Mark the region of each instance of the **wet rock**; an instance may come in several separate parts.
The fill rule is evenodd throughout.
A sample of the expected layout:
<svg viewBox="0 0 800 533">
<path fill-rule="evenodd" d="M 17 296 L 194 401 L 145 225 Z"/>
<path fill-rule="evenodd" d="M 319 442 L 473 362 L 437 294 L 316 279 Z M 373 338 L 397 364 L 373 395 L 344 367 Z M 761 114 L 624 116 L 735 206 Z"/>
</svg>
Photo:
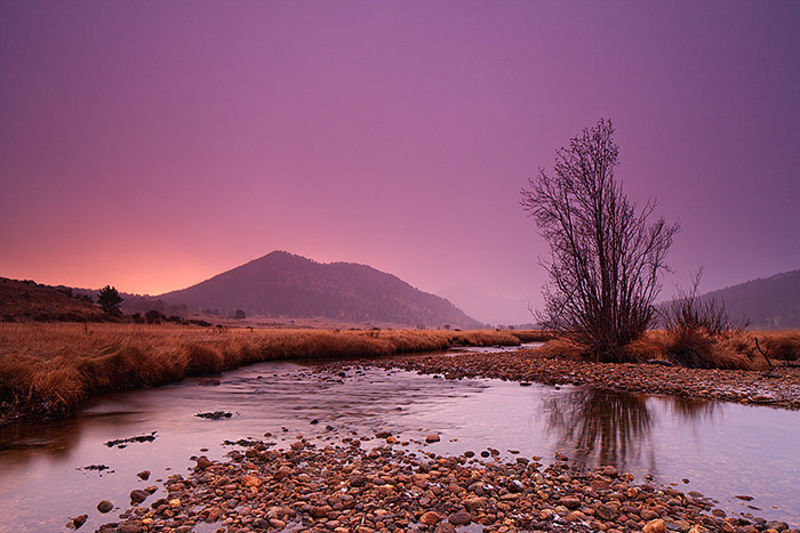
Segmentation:
<svg viewBox="0 0 800 533">
<path fill-rule="evenodd" d="M 153 442 L 157 436 L 157 432 L 154 431 L 149 434 L 108 441 L 104 444 L 108 447 L 113 447 L 124 448 L 127 444 L 132 443 L 138 443 Z"/>
<path fill-rule="evenodd" d="M 436 433 L 426 435 L 425 440 L 428 443 L 440 442 L 440 435 Z"/>
<path fill-rule="evenodd" d="M 306 444 L 302 441 L 294 441 L 296 442 L 292 442 L 290 446 L 292 450 L 296 451 L 300 451 L 304 449 Z"/>
<path fill-rule="evenodd" d="M 618 470 L 613 466 L 611 465 L 607 465 L 602 467 L 601 471 L 602 475 L 610 477 L 616 477 L 618 474 Z"/>
<path fill-rule="evenodd" d="M 148 480 L 150 476 L 150 471 L 146 470 L 144 470 L 136 474 L 138 477 L 143 480 Z"/>
<path fill-rule="evenodd" d="M 143 490 L 136 489 L 130 492 L 130 496 L 131 504 L 134 505 L 142 502 L 146 500 L 149 494 Z"/>
<path fill-rule="evenodd" d="M 472 520 L 472 516 L 467 511 L 461 510 L 455 513 L 451 514 L 448 518 L 449 523 L 455 526 L 468 525 Z"/>
<path fill-rule="evenodd" d="M 107 500 L 101 500 L 96 506 L 98 511 L 102 513 L 106 513 L 112 510 L 113 508 L 113 503 Z"/>
<path fill-rule="evenodd" d="M 195 466 L 199 469 L 204 469 L 209 467 L 213 465 L 213 462 L 209 460 L 206 456 L 201 456 L 195 461 L 197 462 L 197 466 Z"/>
<path fill-rule="evenodd" d="M 75 517 L 71 519 L 67 526 L 74 529 L 78 529 L 83 526 L 87 519 L 88 519 L 88 515 L 84 514 Z"/>
<path fill-rule="evenodd" d="M 203 412 L 195 414 L 194 416 L 200 418 L 212 420 L 218 420 L 232 417 L 232 413 L 223 411 L 216 411 L 212 412 Z"/>
</svg>

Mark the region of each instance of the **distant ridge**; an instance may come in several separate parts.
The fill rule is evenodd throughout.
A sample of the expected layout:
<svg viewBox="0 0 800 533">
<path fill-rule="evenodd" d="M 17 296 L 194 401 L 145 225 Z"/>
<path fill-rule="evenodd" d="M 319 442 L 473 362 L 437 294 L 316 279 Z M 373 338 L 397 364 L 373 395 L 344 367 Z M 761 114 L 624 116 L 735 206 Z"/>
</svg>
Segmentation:
<svg viewBox="0 0 800 533">
<path fill-rule="evenodd" d="M 106 314 L 89 300 L 84 299 L 67 287 L 54 287 L 37 283 L 31 280 L 17 280 L 0 277 L 0 321 L 14 322 L 19 321 L 76 321 L 80 322 L 115 321 L 116 319 Z"/>
<path fill-rule="evenodd" d="M 800 329 L 800 270 L 796 270 L 779 274 L 763 279 L 757 279 L 707 293 L 701 296 L 702 300 L 715 299 L 723 302 L 731 318 L 738 319 L 745 317 L 750 319 L 750 329 Z"/>
<path fill-rule="evenodd" d="M 357 323 L 389 323 L 412 326 L 440 327 L 444 325 L 467 328 L 482 327 L 481 323 L 468 316 L 446 299 L 418 290 L 397 277 L 360 264 L 340 262 L 325 264 L 283 251 L 275 251 L 188 288 L 156 296 L 168 304 L 185 304 L 189 310 L 215 310 L 226 315 L 239 308 L 249 315 L 260 315 L 272 317 L 321 317 Z"/>
</svg>

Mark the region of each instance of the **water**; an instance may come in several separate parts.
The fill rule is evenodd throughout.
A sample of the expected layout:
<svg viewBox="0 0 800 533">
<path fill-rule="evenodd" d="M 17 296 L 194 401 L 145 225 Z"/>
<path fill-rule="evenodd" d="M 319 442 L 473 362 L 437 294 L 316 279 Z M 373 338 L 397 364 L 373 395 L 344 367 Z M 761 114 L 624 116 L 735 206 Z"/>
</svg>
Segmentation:
<svg viewBox="0 0 800 533">
<path fill-rule="evenodd" d="M 800 439 L 800 413 L 766 407 L 605 392 L 583 388 L 534 385 L 527 387 L 495 380 L 447 380 L 408 372 L 373 369 L 347 372 L 345 376 L 315 372 L 309 367 L 291 363 L 262 363 L 223 374 L 220 386 L 204 386 L 199 378 L 156 389 L 108 395 L 87 404 L 76 419 L 57 423 L 5 426 L 0 433 L 0 531 L 58 531 L 72 515 L 90 514 L 84 531 L 113 520 L 128 507 L 128 493 L 193 466 L 189 456 L 202 454 L 218 459 L 235 447 L 221 444 L 226 439 L 254 438 L 285 447 L 299 435 L 320 442 L 387 429 L 418 450 L 425 435 L 439 431 L 443 440 L 424 449 L 444 454 L 484 450 L 488 445 L 501 451 L 506 458 L 537 455 L 549 461 L 557 449 L 582 465 L 611 464 L 636 475 L 639 481 L 649 472 L 660 482 L 677 482 L 683 491 L 696 490 L 719 500 L 719 505 L 731 512 L 745 512 L 798 524 L 800 510 L 800 478 L 794 474 L 798 464 L 796 446 Z M 104 445 L 109 440 L 147 434 L 156 431 L 154 442 L 132 443 L 121 449 Z M 197 412 L 231 411 L 231 419 L 205 420 L 194 416 Z M 105 516 L 94 509 L 101 499 L 111 500 L 117 507 Z M 140 480 L 135 473 L 146 469 L 152 471 L 149 481 Z M 107 471 L 82 470 L 89 465 L 106 465 Z M 734 495 L 753 495 L 751 502 L 735 499 Z"/>
</svg>

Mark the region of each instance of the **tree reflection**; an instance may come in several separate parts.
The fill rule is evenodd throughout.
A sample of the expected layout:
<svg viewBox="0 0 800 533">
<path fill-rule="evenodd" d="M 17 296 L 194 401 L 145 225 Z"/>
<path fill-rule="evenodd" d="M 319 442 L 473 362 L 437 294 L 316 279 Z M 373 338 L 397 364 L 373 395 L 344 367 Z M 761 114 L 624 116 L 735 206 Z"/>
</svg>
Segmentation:
<svg viewBox="0 0 800 533">
<path fill-rule="evenodd" d="M 557 433 L 559 447 L 569 449 L 575 461 L 580 464 L 608 464 L 623 468 L 627 459 L 638 458 L 645 443 L 649 441 L 654 419 L 648 406 L 646 395 L 615 392 L 587 388 L 559 393 L 545 400 L 544 409 L 548 419 L 548 429 Z M 653 463 L 652 446 L 650 446 L 650 463 Z"/>
<path fill-rule="evenodd" d="M 682 421 L 689 422 L 705 421 L 710 422 L 720 413 L 718 402 L 701 399 L 684 398 L 675 396 L 670 398 L 670 406 L 673 414 Z"/>
</svg>

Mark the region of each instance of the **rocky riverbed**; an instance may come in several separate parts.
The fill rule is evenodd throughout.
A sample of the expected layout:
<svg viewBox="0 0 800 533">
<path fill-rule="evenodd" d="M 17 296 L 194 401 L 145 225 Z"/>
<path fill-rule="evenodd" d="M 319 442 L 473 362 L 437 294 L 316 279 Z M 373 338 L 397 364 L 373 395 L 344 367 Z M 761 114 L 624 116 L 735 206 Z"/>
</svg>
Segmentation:
<svg viewBox="0 0 800 533">
<path fill-rule="evenodd" d="M 428 374 L 439 374 L 449 379 L 481 377 L 517 381 L 522 384 L 538 382 L 550 385 L 563 384 L 584 385 L 606 390 L 670 395 L 686 398 L 718 400 L 754 404 L 761 404 L 800 410 L 800 367 L 777 366 L 772 372 L 683 368 L 648 364 L 622 364 L 598 363 L 540 356 L 533 350 L 521 350 L 516 352 L 503 354 L 467 353 L 393 358 L 361 362 L 386 368 L 396 368 Z M 332 363 L 328 368 L 349 367 L 353 362 Z"/>
<path fill-rule="evenodd" d="M 402 436 L 380 434 L 380 446 L 367 450 L 361 444 L 379 436 L 353 436 L 323 447 L 299 438 L 286 449 L 273 450 L 271 443 L 258 443 L 242 451 L 230 451 L 227 461 L 212 461 L 203 456 L 192 458 L 197 464 L 188 476 L 172 475 L 163 482 L 163 492 L 155 486 L 130 492 L 131 506 L 121 514 L 121 520 L 104 524 L 98 530 L 107 533 L 215 531 L 219 532 L 296 531 L 371 533 L 377 531 L 429 531 L 439 533 L 486 531 L 506 532 L 521 531 L 586 531 L 663 533 L 670 531 L 697 533 L 712 531 L 731 533 L 774 532 L 800 533 L 783 522 L 769 522 L 749 515 L 729 516 L 701 494 L 635 481 L 632 476 L 607 465 L 587 470 L 571 467 L 567 457 L 557 453 L 554 461 L 545 467 L 538 457 L 502 461 L 492 449 L 446 457 L 423 451 L 415 454 L 402 446 Z M 437 434 L 425 440 L 437 441 Z"/>
</svg>

